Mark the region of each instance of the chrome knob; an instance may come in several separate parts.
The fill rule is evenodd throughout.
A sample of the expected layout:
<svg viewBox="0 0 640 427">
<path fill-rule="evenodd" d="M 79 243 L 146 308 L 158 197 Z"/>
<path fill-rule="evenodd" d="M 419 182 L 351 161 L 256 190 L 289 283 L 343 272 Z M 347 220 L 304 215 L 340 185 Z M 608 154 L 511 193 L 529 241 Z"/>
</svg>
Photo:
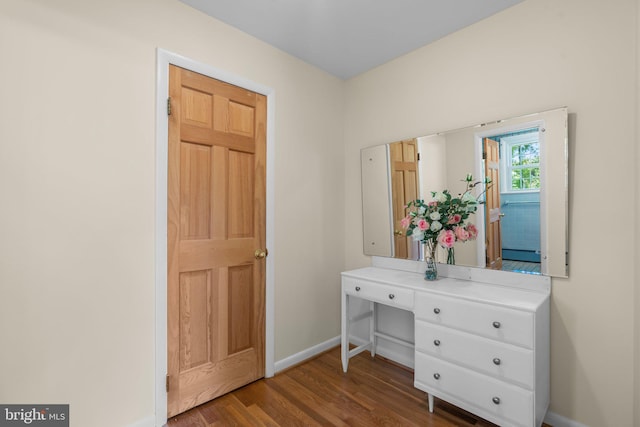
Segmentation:
<svg viewBox="0 0 640 427">
<path fill-rule="evenodd" d="M 501 327 L 501 323 L 497 321 L 494 321 L 493 323 L 493 327 L 497 329 L 499 329 Z"/>
<path fill-rule="evenodd" d="M 438 308 L 434 308 L 433 312 L 436 314 L 439 314 L 440 313 L 440 309 Z"/>
<path fill-rule="evenodd" d="M 440 378 L 440 374 L 438 373 L 434 373 L 434 376 L 433 374 L 434 379 L 439 380 Z"/>
<path fill-rule="evenodd" d="M 362 289 L 358 286 L 356 286 L 355 289 L 357 292 L 361 290 Z"/>
<path fill-rule="evenodd" d="M 494 357 L 493 362 L 496 365 L 500 365 L 501 363 L 501 359 L 497 358 L 495 358 Z"/>
<path fill-rule="evenodd" d="M 499 397 L 493 397 L 492 400 L 494 404 L 499 405 L 501 401 Z"/>
<path fill-rule="evenodd" d="M 435 346 L 440 346 L 440 342 L 441 344 L 440 340 L 436 339 L 437 340 L 433 340 L 435 341 L 433 342 Z"/>
<path fill-rule="evenodd" d="M 389 294 L 389 299 L 393 300 L 395 297 L 395 295 L 393 294 Z"/>
</svg>

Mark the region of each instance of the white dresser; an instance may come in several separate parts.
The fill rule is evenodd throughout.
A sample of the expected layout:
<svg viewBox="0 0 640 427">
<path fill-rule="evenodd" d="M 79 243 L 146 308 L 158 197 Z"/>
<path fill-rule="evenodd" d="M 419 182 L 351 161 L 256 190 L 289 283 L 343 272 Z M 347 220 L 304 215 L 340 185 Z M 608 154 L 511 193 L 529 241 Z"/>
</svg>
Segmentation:
<svg viewBox="0 0 640 427">
<path fill-rule="evenodd" d="M 424 281 L 422 273 L 405 270 L 421 270 L 420 263 L 406 263 L 404 270 L 374 267 L 342 272 L 342 368 L 347 373 L 349 357 L 366 350 L 374 356 L 379 338 L 412 348 L 415 360 L 414 387 L 429 393 L 429 410 L 433 412 L 433 396 L 442 399 L 502 426 L 541 426 L 549 404 L 549 311 L 550 281 L 548 277 L 490 271 L 453 266 L 440 266 L 440 273 L 449 275 L 432 282 Z M 411 342 L 380 333 L 378 329 L 376 312 L 378 303 L 414 312 L 415 341 Z M 369 322 L 369 341 L 350 350 L 350 323 L 363 320 Z M 349 300 L 353 296 L 369 302 L 369 311 L 349 314 Z"/>
</svg>

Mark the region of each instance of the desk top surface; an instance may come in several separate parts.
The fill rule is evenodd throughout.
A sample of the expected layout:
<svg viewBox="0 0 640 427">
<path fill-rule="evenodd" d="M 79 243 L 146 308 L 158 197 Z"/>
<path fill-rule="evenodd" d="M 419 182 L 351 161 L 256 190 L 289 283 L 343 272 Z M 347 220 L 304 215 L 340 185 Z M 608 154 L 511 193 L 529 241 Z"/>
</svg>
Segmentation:
<svg viewBox="0 0 640 427">
<path fill-rule="evenodd" d="M 529 311 L 534 311 L 549 298 L 549 292 L 542 289 L 540 291 L 514 288 L 507 286 L 446 277 L 441 277 L 434 281 L 425 281 L 423 275 L 419 273 L 375 267 L 367 267 L 358 269 L 342 272 L 343 278 L 349 278 L 357 280 L 365 280 L 376 283 L 401 287 L 411 289 L 415 291 L 432 293 L 438 295 L 466 299 L 470 301 L 486 303 Z"/>
</svg>

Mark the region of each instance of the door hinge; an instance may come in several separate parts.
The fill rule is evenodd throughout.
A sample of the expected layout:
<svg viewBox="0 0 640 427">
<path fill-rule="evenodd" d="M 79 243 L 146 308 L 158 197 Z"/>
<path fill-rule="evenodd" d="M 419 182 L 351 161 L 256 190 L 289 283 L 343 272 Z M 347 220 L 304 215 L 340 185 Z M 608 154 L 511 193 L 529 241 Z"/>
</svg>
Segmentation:
<svg viewBox="0 0 640 427">
<path fill-rule="evenodd" d="M 420 153 L 417 153 L 417 161 L 420 161 L 421 159 Z"/>
<path fill-rule="evenodd" d="M 482 155 L 482 159 L 485 160 L 487 159 L 487 155 L 486 152 L 483 152 Z"/>
<path fill-rule="evenodd" d="M 171 115 L 171 97 L 168 97 L 167 102 L 167 115 Z"/>
<path fill-rule="evenodd" d="M 166 390 L 167 394 L 169 391 L 170 377 L 167 373 L 166 378 Z"/>
</svg>

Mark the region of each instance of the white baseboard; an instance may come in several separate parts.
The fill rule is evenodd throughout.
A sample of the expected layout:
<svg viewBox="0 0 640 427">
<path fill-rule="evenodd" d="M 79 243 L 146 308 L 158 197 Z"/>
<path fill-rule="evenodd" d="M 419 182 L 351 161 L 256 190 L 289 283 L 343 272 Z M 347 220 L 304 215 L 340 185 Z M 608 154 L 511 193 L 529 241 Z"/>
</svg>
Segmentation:
<svg viewBox="0 0 640 427">
<path fill-rule="evenodd" d="M 409 368 L 414 369 L 414 361 L 413 357 L 405 355 L 393 349 L 394 344 L 389 342 L 389 346 L 385 346 L 385 341 L 383 338 L 379 338 L 378 344 L 375 353 L 394 362 Z M 349 339 L 350 343 L 359 346 L 367 343 L 368 341 L 358 337 L 354 336 L 350 336 Z M 394 345 L 400 349 L 403 347 Z"/>
<path fill-rule="evenodd" d="M 545 416 L 544 422 L 554 427 L 589 427 L 584 424 L 578 422 L 562 416 L 550 411 Z"/>
<path fill-rule="evenodd" d="M 275 362 L 275 371 L 276 373 L 300 363 L 334 347 L 340 345 L 341 339 L 340 335 L 316 345 L 279 361 Z"/>
</svg>

